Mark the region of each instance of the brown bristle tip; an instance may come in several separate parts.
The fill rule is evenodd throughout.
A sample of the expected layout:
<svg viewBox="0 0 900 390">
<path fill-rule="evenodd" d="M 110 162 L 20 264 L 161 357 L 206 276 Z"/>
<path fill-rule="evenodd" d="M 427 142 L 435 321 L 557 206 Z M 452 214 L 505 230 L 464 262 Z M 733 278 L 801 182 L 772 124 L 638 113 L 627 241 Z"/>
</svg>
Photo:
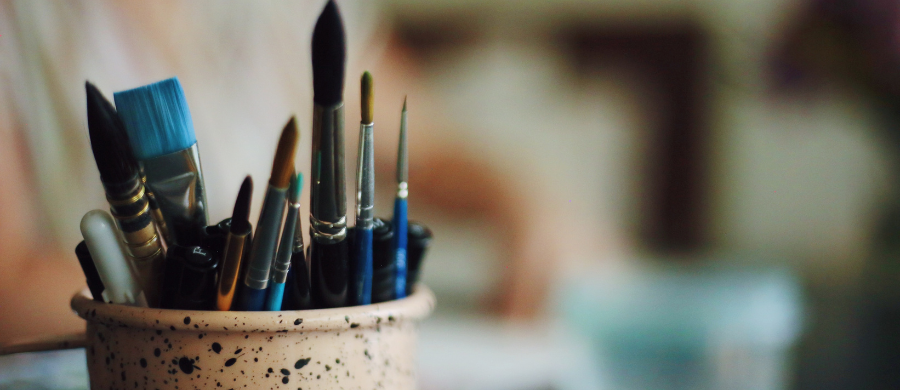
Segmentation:
<svg viewBox="0 0 900 390">
<path fill-rule="evenodd" d="M 373 110 L 374 104 L 373 81 L 371 74 L 367 71 L 363 73 L 361 80 L 361 103 L 362 123 L 373 123 Z"/>
<path fill-rule="evenodd" d="M 272 174 L 270 180 L 270 184 L 277 188 L 288 188 L 294 168 L 294 157 L 296 150 L 296 146 L 299 135 L 293 115 L 284 128 L 279 140 L 273 164 Z"/>
</svg>

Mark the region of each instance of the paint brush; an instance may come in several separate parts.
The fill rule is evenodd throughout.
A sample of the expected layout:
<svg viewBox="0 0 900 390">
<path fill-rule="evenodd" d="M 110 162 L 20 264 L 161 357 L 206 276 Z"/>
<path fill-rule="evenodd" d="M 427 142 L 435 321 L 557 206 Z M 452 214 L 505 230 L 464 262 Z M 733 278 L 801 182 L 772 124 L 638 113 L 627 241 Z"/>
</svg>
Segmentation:
<svg viewBox="0 0 900 390">
<path fill-rule="evenodd" d="M 297 218 L 295 222 L 293 246 L 292 244 L 291 264 L 289 270 L 282 303 L 282 310 L 304 310 L 313 308 L 310 292 L 310 287 L 309 270 L 305 255 L 301 219 Z"/>
<path fill-rule="evenodd" d="M 401 118 L 397 164 L 397 180 L 398 184 L 397 193 L 394 204 L 394 212 L 392 220 L 394 261 L 395 270 L 394 291 L 394 299 L 400 299 L 406 297 L 407 271 L 407 227 L 408 223 L 407 214 L 408 178 L 407 124 L 407 103 L 405 98 L 401 114 Z"/>
<path fill-rule="evenodd" d="M 165 255 L 150 212 L 149 202 L 129 140 L 122 121 L 111 104 L 93 84 L 85 81 L 88 127 L 91 147 L 110 208 L 124 241 L 126 252 L 137 272 L 140 283 L 149 304 L 155 307 L 159 302 L 159 290 L 161 286 Z"/>
<path fill-rule="evenodd" d="M 357 172 L 356 216 L 355 235 L 353 241 L 353 253 L 351 261 L 351 278 L 349 296 L 350 305 L 366 305 L 371 303 L 372 287 L 373 236 L 374 186 L 373 113 L 374 100 L 372 75 L 366 71 L 361 78 L 361 116 Z"/>
<path fill-rule="evenodd" d="M 248 174 L 241 185 L 232 214 L 231 223 L 223 251 L 217 290 L 217 309 L 221 311 L 230 310 L 238 283 L 242 261 L 249 250 L 252 233 L 252 228 L 249 219 L 253 185 L 252 179 Z"/>
<path fill-rule="evenodd" d="M 114 98 L 135 154 L 146 177 L 146 185 L 158 204 L 165 223 L 165 239 L 167 244 L 177 244 L 185 246 L 200 245 L 204 229 L 208 225 L 207 204 L 198 148 L 191 117 L 182 88 L 177 78 L 171 78 L 156 83 L 125 91 L 115 93 Z"/>
<path fill-rule="evenodd" d="M 86 213 L 82 219 L 80 225 L 81 231 L 100 278 L 104 287 L 104 300 L 112 303 L 143 307 L 148 307 L 145 296 L 130 266 L 123 253 L 113 217 L 109 214 L 102 210 L 93 210 Z"/>
<path fill-rule="evenodd" d="M 312 238 L 310 251 L 311 293 L 314 304 L 321 309 L 346 306 L 349 279 L 348 268 L 349 264 L 346 219 L 346 200 L 344 174 L 344 110 L 342 98 L 346 60 L 345 32 L 337 6 L 333 0 L 327 3 L 316 23 L 312 39 L 312 61 L 314 96 L 312 165 L 310 227 Z"/>
<path fill-rule="evenodd" d="M 299 137 L 294 117 L 290 117 L 281 134 L 276 151 L 271 174 L 256 229 L 255 236 L 252 242 L 247 265 L 247 269 L 242 288 L 238 293 L 233 304 L 235 310 L 250 311 L 260 311 L 264 309 L 267 288 L 269 283 L 271 266 L 276 253 L 276 249 L 285 208 L 285 201 L 294 168 L 293 164 L 297 141 Z"/>
<path fill-rule="evenodd" d="M 302 173 L 294 176 L 293 174 L 288 193 L 288 209 L 284 225 L 281 236 L 281 241 L 274 261 L 272 267 L 272 275 L 268 290 L 266 299 L 265 310 L 270 311 L 281 311 L 282 305 L 286 282 L 291 264 L 291 259 L 293 251 L 293 242 L 295 238 L 295 231 L 299 214 L 300 205 L 299 200 L 302 189 Z"/>
</svg>

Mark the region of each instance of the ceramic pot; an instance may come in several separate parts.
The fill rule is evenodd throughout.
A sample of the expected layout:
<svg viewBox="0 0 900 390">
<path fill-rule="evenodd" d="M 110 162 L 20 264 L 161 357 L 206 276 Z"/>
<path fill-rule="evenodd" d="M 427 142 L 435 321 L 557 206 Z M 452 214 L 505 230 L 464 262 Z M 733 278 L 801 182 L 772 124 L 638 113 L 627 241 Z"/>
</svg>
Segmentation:
<svg viewBox="0 0 900 390">
<path fill-rule="evenodd" d="M 415 389 L 417 323 L 432 311 L 435 301 L 433 293 L 421 284 L 413 294 L 404 299 L 365 306 L 303 311 L 253 312 L 192 311 L 142 308 L 102 303 L 92 300 L 86 290 L 72 297 L 71 306 L 87 323 L 87 364 L 92 389 L 365 389 Z"/>
</svg>

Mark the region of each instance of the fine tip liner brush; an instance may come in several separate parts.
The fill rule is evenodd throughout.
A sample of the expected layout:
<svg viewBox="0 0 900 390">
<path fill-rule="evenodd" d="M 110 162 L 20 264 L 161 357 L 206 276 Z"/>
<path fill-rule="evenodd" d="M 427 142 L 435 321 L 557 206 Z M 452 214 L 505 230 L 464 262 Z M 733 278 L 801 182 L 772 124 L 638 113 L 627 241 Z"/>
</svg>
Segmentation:
<svg viewBox="0 0 900 390">
<path fill-rule="evenodd" d="M 282 220 L 284 213 L 286 197 L 294 170 L 294 157 L 296 150 L 296 144 L 299 137 L 294 117 L 292 117 L 282 131 L 275 154 L 272 171 L 264 198 L 262 207 L 256 228 L 255 236 L 252 241 L 244 283 L 235 300 L 233 310 L 248 311 L 259 311 L 264 310 L 265 301 L 272 263 L 275 257 Z"/>
<path fill-rule="evenodd" d="M 226 311 L 230 310 L 238 283 L 242 261 L 249 249 L 252 235 L 252 226 L 249 221 L 253 184 L 251 177 L 247 175 L 241 185 L 234 207 L 229 230 L 223 252 L 217 291 L 217 310 Z"/>
<path fill-rule="evenodd" d="M 122 122 L 112 105 L 92 83 L 86 81 L 87 111 L 88 127 L 92 150 L 110 208 L 124 241 L 126 253 L 132 260 L 145 295 L 151 306 L 157 306 L 162 279 L 165 257 L 150 211 L 149 202 L 129 140 Z"/>
<path fill-rule="evenodd" d="M 278 250 L 272 266 L 272 274 L 266 298 L 265 310 L 270 311 L 278 311 L 282 310 L 282 304 L 285 291 L 285 285 L 287 280 L 292 258 L 295 236 L 296 222 L 299 218 L 300 196 L 302 190 L 303 180 L 302 173 L 292 176 L 288 194 L 288 210 L 286 216 Z"/>
<path fill-rule="evenodd" d="M 366 70 L 361 79 L 361 114 L 357 174 L 356 215 L 355 235 L 353 241 L 353 253 L 351 264 L 350 304 L 357 305 L 366 305 L 371 303 L 372 291 L 373 257 L 374 189 L 373 111 L 374 105 L 373 82 L 371 74 Z"/>
<path fill-rule="evenodd" d="M 146 177 L 146 184 L 159 206 L 165 223 L 165 243 L 187 246 L 201 244 L 204 229 L 208 225 L 207 204 L 198 148 L 191 117 L 182 88 L 176 77 L 133 89 L 115 93 L 114 98 L 135 154 Z"/>
<path fill-rule="evenodd" d="M 408 223 L 407 214 L 408 178 L 407 120 L 407 104 L 405 97 L 402 109 L 397 163 L 397 175 L 398 187 L 395 201 L 392 221 L 393 229 L 393 243 L 395 272 L 394 289 L 394 299 L 400 299 L 406 297 L 407 271 L 407 227 Z"/>
<path fill-rule="evenodd" d="M 346 38 L 341 17 L 334 1 L 329 1 L 316 22 L 312 39 L 312 61 L 314 96 L 313 137 L 310 225 L 312 239 L 310 247 L 311 293 L 314 304 L 319 308 L 346 307 L 349 279 L 349 249 L 347 237 L 345 180 L 344 175 L 344 108 L 342 95 L 346 62 Z"/>
</svg>

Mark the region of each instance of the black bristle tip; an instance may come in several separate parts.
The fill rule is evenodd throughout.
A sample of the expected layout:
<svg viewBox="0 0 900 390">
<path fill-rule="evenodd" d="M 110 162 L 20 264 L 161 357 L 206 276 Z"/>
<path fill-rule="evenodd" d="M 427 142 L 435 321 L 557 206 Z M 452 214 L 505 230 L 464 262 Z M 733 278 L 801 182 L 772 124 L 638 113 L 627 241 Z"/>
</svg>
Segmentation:
<svg viewBox="0 0 900 390">
<path fill-rule="evenodd" d="M 248 174 L 245 178 L 240 188 L 233 211 L 232 218 L 231 231 L 234 233 L 239 234 L 243 231 L 250 229 L 249 218 L 253 186 L 252 178 Z"/>
<path fill-rule="evenodd" d="M 327 106 L 334 105 L 342 101 L 346 61 L 346 37 L 340 14 L 335 1 L 329 0 L 317 21 L 313 32 L 312 43 L 312 62 L 313 74 L 314 102 L 320 105 Z"/>
<path fill-rule="evenodd" d="M 120 183 L 135 178 L 137 173 L 137 164 L 122 122 L 112 105 L 93 84 L 87 81 L 85 83 L 87 102 L 87 115 L 90 140 L 93 153 L 102 181 L 108 183 Z"/>
</svg>

